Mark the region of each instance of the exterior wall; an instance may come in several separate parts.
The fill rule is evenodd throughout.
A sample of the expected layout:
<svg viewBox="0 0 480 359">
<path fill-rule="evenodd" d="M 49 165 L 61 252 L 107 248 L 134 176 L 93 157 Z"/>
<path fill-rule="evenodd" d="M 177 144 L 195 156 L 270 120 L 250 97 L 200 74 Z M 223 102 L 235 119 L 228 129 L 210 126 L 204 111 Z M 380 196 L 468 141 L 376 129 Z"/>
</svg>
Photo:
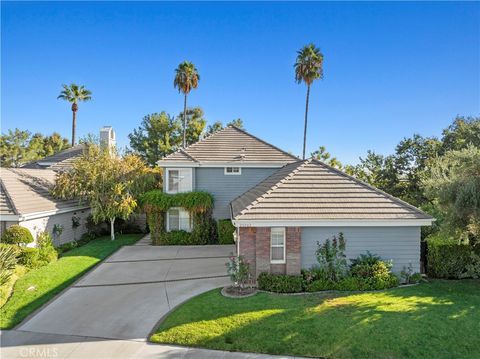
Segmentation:
<svg viewBox="0 0 480 359">
<path fill-rule="evenodd" d="M 218 168 L 210 168 L 200 167 L 195 169 L 194 176 L 194 186 L 195 190 L 209 192 L 215 197 L 215 205 L 213 215 L 215 219 L 229 219 L 231 215 L 230 212 L 230 202 L 234 199 L 250 189 L 275 172 L 279 168 L 241 168 L 241 175 L 224 175 L 224 167 Z"/>
<path fill-rule="evenodd" d="M 70 242 L 76 239 L 80 239 L 83 234 L 87 231 L 86 226 L 86 219 L 90 212 L 89 208 L 83 210 L 75 211 L 29 220 L 19 222 L 18 224 L 29 229 L 35 239 L 40 232 L 46 231 L 51 234 L 54 239 L 54 243 L 56 246 Z M 63 226 L 62 234 L 57 238 L 53 237 L 53 230 L 55 223 Z M 74 230 L 72 227 L 72 218 L 74 215 L 80 217 L 80 226 Z"/>
<path fill-rule="evenodd" d="M 301 247 L 301 264 L 302 268 L 309 268 L 317 263 L 315 253 L 317 246 L 317 241 L 322 242 L 341 232 L 343 233 L 346 241 L 346 255 L 349 260 L 355 258 L 360 254 L 365 253 L 368 249 L 371 253 L 379 255 L 383 259 L 393 261 L 393 272 L 400 272 L 403 268 L 411 263 L 415 272 L 420 272 L 420 227 L 304 227 L 302 230 Z"/>
<path fill-rule="evenodd" d="M 256 279 L 261 272 L 269 272 L 279 274 L 283 274 L 296 275 L 300 274 L 301 264 L 301 228 L 297 227 L 286 227 L 286 264 L 272 264 L 270 260 L 270 227 L 241 227 L 239 230 L 239 253 L 243 255 L 250 265 L 251 274 Z"/>
</svg>

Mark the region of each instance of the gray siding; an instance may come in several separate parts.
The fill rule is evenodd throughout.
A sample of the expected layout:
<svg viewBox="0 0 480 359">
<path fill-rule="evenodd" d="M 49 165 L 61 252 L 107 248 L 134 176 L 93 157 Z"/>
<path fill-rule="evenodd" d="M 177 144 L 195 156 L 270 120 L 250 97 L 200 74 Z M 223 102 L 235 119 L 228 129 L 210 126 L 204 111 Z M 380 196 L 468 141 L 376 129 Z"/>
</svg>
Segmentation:
<svg viewBox="0 0 480 359">
<path fill-rule="evenodd" d="M 302 268 L 309 268 L 317 263 L 315 253 L 317 246 L 317 241 L 323 242 L 326 238 L 330 238 L 342 231 L 346 240 L 346 255 L 349 260 L 355 258 L 360 254 L 364 253 L 368 250 L 374 254 L 378 255 L 384 259 L 393 261 L 393 272 L 399 272 L 411 262 L 415 272 L 420 272 L 420 227 L 304 227 L 302 230 L 302 237 L 301 258 Z"/>
<path fill-rule="evenodd" d="M 199 191 L 206 191 L 212 194 L 215 199 L 215 205 L 213 215 L 216 219 L 223 219 L 230 218 L 230 202 L 234 199 L 250 189 L 279 169 L 277 168 L 242 168 L 242 175 L 224 175 L 224 168 L 203 168 L 197 168 L 194 173 L 195 183 L 195 189 Z"/>
</svg>

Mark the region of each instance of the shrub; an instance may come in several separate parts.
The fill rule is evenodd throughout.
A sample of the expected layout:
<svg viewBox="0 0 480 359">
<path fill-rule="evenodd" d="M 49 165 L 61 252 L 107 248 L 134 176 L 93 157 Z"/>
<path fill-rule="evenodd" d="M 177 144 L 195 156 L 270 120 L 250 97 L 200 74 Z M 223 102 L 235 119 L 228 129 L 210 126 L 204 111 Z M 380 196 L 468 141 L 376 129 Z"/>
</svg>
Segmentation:
<svg viewBox="0 0 480 359">
<path fill-rule="evenodd" d="M 464 278 L 470 267 L 473 263 L 472 253 L 474 253 L 473 246 L 459 243 L 451 238 L 442 238 L 438 236 L 432 236 L 427 239 L 427 272 L 429 276 L 440 278 L 446 278 L 455 279 Z"/>
<path fill-rule="evenodd" d="M 348 274 L 348 267 L 345 254 L 344 253 L 346 244 L 343 233 L 338 233 L 338 240 L 336 236 L 331 239 L 326 239 L 324 243 L 317 242 L 318 247 L 316 251 L 317 260 L 320 268 L 324 271 L 329 279 L 336 281 Z"/>
<path fill-rule="evenodd" d="M 390 288 L 398 285 L 399 281 L 397 277 L 391 272 L 392 262 L 383 261 L 379 256 L 366 252 L 368 253 L 359 255 L 357 258 L 352 260 L 352 264 L 350 270 L 352 278 L 356 278 L 356 284 L 363 289 L 342 289 L 345 290 L 374 290 Z M 350 288 L 354 280 L 343 284 L 345 288 Z"/>
<path fill-rule="evenodd" d="M 33 242 L 34 240 L 33 236 L 27 228 L 17 225 L 12 225 L 4 231 L 4 233 L 2 236 L 2 242 L 9 244 L 16 244 L 21 246 L 25 246 L 28 244 Z"/>
<path fill-rule="evenodd" d="M 189 245 L 194 244 L 196 243 L 192 243 L 192 240 L 191 233 L 181 230 L 174 230 L 176 231 L 167 232 L 163 234 L 161 239 L 161 243 L 157 243 L 159 244 L 164 245 Z"/>
<path fill-rule="evenodd" d="M 40 252 L 38 248 L 34 248 L 27 247 L 23 248 L 22 249 L 22 250 L 18 260 L 19 264 L 21 264 L 29 268 L 37 268 L 41 266 L 42 264 L 39 259 L 39 252 Z"/>
<path fill-rule="evenodd" d="M 405 265 L 400 273 L 400 278 L 402 282 L 402 283 L 409 284 L 414 284 L 419 282 L 422 278 L 421 274 L 419 273 L 414 273 L 412 264 L 411 262 L 407 268 Z"/>
<path fill-rule="evenodd" d="M 79 246 L 78 244 L 79 243 L 75 241 L 71 241 L 73 242 L 65 243 L 56 247 L 56 250 L 58 254 L 61 254 L 66 252 Z"/>
<path fill-rule="evenodd" d="M 264 272 L 259 275 L 257 281 L 258 287 L 263 290 L 280 293 L 295 293 L 303 291 L 303 279 L 301 276 L 287 275 L 280 275 L 268 273 Z"/>
<path fill-rule="evenodd" d="M 336 283 L 333 281 L 329 279 L 316 279 L 307 284 L 306 282 L 305 285 L 305 291 L 310 292 L 322 291 L 327 290 L 332 290 L 336 289 Z"/>
<path fill-rule="evenodd" d="M 39 261 L 43 264 L 47 264 L 58 259 L 58 254 L 53 244 L 53 241 L 51 237 L 48 232 L 43 232 L 38 235 L 37 240 L 37 247 L 39 250 Z"/>
<path fill-rule="evenodd" d="M 249 283 L 250 279 L 250 269 L 248 263 L 243 256 L 236 256 L 232 254 L 229 259 L 231 259 L 226 264 L 228 273 L 235 287 L 243 288 Z"/>
<path fill-rule="evenodd" d="M 336 288 L 337 290 L 346 291 L 363 291 L 367 290 L 376 289 L 377 288 L 371 288 L 373 287 L 369 284 L 367 279 L 359 277 L 347 277 L 345 278 L 344 278 L 336 284 Z"/>
<path fill-rule="evenodd" d="M 229 219 L 225 219 L 223 220 L 219 220 L 218 223 L 218 240 L 219 244 L 233 244 L 234 242 L 234 237 L 235 227 Z"/>
<path fill-rule="evenodd" d="M 2 244 L 0 247 L 0 286 L 1 286 L 8 282 L 13 273 L 14 270 L 17 263 L 17 258 L 18 252 L 14 245 L 10 245 Z"/>
</svg>

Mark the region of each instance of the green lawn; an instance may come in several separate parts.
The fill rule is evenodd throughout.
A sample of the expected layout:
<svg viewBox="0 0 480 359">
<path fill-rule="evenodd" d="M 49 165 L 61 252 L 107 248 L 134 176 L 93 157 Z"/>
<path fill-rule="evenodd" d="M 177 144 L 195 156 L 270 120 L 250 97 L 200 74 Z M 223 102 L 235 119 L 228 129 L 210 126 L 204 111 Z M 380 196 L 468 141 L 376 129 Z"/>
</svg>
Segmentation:
<svg viewBox="0 0 480 359">
<path fill-rule="evenodd" d="M 143 236 L 140 234 L 133 234 L 129 235 L 118 235 L 116 241 L 111 241 L 109 237 L 103 237 L 95 240 L 83 246 L 71 250 L 63 254 L 59 260 L 51 263 L 43 267 L 29 271 L 26 275 L 17 280 L 14 287 L 12 295 L 0 310 L 0 329 L 6 329 L 11 328 L 18 324 L 27 316 L 49 300 L 84 274 L 95 265 L 124 245 L 129 245 L 134 243 Z"/>
<path fill-rule="evenodd" d="M 434 281 L 416 286 L 374 292 L 349 294 L 345 293 L 297 296 L 288 296 L 260 293 L 252 297 L 240 299 L 231 299 L 223 297 L 218 290 L 207 292 L 183 304 L 167 317 L 151 338 L 153 342 L 196 346 L 215 349 L 289 355 L 336 358 L 480 358 L 479 334 L 480 330 L 480 280 L 464 280 L 460 281 Z"/>
</svg>

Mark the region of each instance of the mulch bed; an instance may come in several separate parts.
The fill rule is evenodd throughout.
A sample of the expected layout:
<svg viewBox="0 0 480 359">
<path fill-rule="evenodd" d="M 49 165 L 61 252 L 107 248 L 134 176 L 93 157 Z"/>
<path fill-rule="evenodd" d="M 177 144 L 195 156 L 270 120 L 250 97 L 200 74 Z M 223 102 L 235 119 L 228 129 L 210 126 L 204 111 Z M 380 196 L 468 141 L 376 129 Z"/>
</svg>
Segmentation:
<svg viewBox="0 0 480 359">
<path fill-rule="evenodd" d="M 221 294 L 226 297 L 233 298 L 240 298 L 249 297 L 254 295 L 257 293 L 257 289 L 253 287 L 239 288 L 240 287 L 228 286 L 222 289 Z"/>
</svg>

